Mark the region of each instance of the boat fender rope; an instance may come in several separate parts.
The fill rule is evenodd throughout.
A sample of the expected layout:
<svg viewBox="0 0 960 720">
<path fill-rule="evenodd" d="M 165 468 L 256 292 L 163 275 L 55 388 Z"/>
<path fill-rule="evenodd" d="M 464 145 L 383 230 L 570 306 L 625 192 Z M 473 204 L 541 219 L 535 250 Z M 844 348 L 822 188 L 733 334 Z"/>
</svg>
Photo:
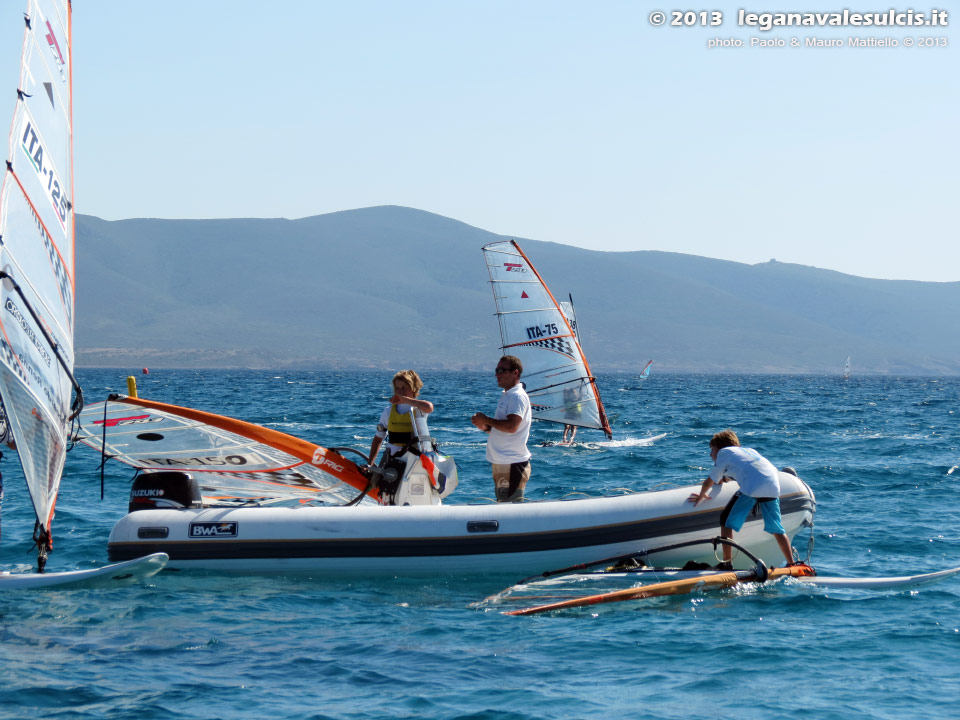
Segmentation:
<svg viewBox="0 0 960 720">
<path fill-rule="evenodd" d="M 806 556 L 802 562 L 808 564 L 811 558 L 814 547 L 814 523 L 812 519 L 809 523 L 809 533 L 806 552 Z"/>
</svg>

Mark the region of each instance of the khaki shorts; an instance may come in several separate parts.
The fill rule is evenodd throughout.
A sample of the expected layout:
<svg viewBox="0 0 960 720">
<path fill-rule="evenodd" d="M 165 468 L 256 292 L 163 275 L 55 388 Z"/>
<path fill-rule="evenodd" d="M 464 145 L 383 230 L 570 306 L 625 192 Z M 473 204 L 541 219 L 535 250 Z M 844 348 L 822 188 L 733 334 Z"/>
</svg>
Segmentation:
<svg viewBox="0 0 960 720">
<path fill-rule="evenodd" d="M 524 498 L 524 490 L 531 472 L 531 467 L 529 461 L 519 463 L 507 464 L 492 464 L 492 472 L 496 490 L 496 497 L 498 502 L 522 502 Z"/>
</svg>

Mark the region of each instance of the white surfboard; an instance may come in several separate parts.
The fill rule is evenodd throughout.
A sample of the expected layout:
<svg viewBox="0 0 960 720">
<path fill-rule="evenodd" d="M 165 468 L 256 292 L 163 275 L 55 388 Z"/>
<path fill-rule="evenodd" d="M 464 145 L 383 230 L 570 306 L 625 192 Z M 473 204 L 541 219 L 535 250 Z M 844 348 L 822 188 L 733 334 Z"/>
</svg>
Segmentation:
<svg viewBox="0 0 960 720">
<path fill-rule="evenodd" d="M 169 558 L 166 553 L 157 553 L 127 561 L 93 569 L 48 573 L 22 573 L 0 572 L 0 590 L 36 588 L 65 588 L 116 587 L 142 581 L 156 574 L 164 568 Z"/>
<path fill-rule="evenodd" d="M 867 589 L 891 589 L 931 584 L 960 573 L 960 567 L 940 571 L 909 576 L 889 577 L 857 578 L 839 577 L 822 577 L 818 576 L 793 578 L 798 582 L 824 587 Z"/>
</svg>

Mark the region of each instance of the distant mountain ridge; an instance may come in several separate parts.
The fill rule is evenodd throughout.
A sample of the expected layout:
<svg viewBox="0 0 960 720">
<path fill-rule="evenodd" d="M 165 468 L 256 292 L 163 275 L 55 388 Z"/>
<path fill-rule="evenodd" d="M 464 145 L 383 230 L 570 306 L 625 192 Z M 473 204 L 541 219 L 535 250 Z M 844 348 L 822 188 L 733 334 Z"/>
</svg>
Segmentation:
<svg viewBox="0 0 960 720">
<path fill-rule="evenodd" d="M 499 333 L 481 245 L 506 238 L 426 211 L 383 205 L 299 219 L 160 220 L 142 219 L 111 221 L 80 215 L 77 222 L 77 365 L 83 367 L 419 368 L 480 369 L 492 367 L 498 355 Z M 774 262 L 751 265 L 662 251 L 600 252 L 534 240 L 517 239 L 558 298 L 573 293 L 585 351 L 594 371 L 639 371 L 649 358 L 660 371 L 825 373 L 838 374 L 847 355 L 852 356 L 854 373 L 960 374 L 960 283 L 873 280 L 805 266 Z"/>
</svg>

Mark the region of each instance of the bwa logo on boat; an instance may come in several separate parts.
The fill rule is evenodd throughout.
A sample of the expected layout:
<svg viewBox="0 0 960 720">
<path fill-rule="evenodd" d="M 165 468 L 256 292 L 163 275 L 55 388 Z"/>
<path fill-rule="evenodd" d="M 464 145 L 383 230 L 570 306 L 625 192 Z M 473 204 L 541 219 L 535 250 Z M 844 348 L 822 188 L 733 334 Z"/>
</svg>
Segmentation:
<svg viewBox="0 0 960 720">
<path fill-rule="evenodd" d="M 238 533 L 238 523 L 234 522 L 198 522 L 189 524 L 189 537 L 193 538 L 198 537 L 236 537 Z"/>
</svg>

